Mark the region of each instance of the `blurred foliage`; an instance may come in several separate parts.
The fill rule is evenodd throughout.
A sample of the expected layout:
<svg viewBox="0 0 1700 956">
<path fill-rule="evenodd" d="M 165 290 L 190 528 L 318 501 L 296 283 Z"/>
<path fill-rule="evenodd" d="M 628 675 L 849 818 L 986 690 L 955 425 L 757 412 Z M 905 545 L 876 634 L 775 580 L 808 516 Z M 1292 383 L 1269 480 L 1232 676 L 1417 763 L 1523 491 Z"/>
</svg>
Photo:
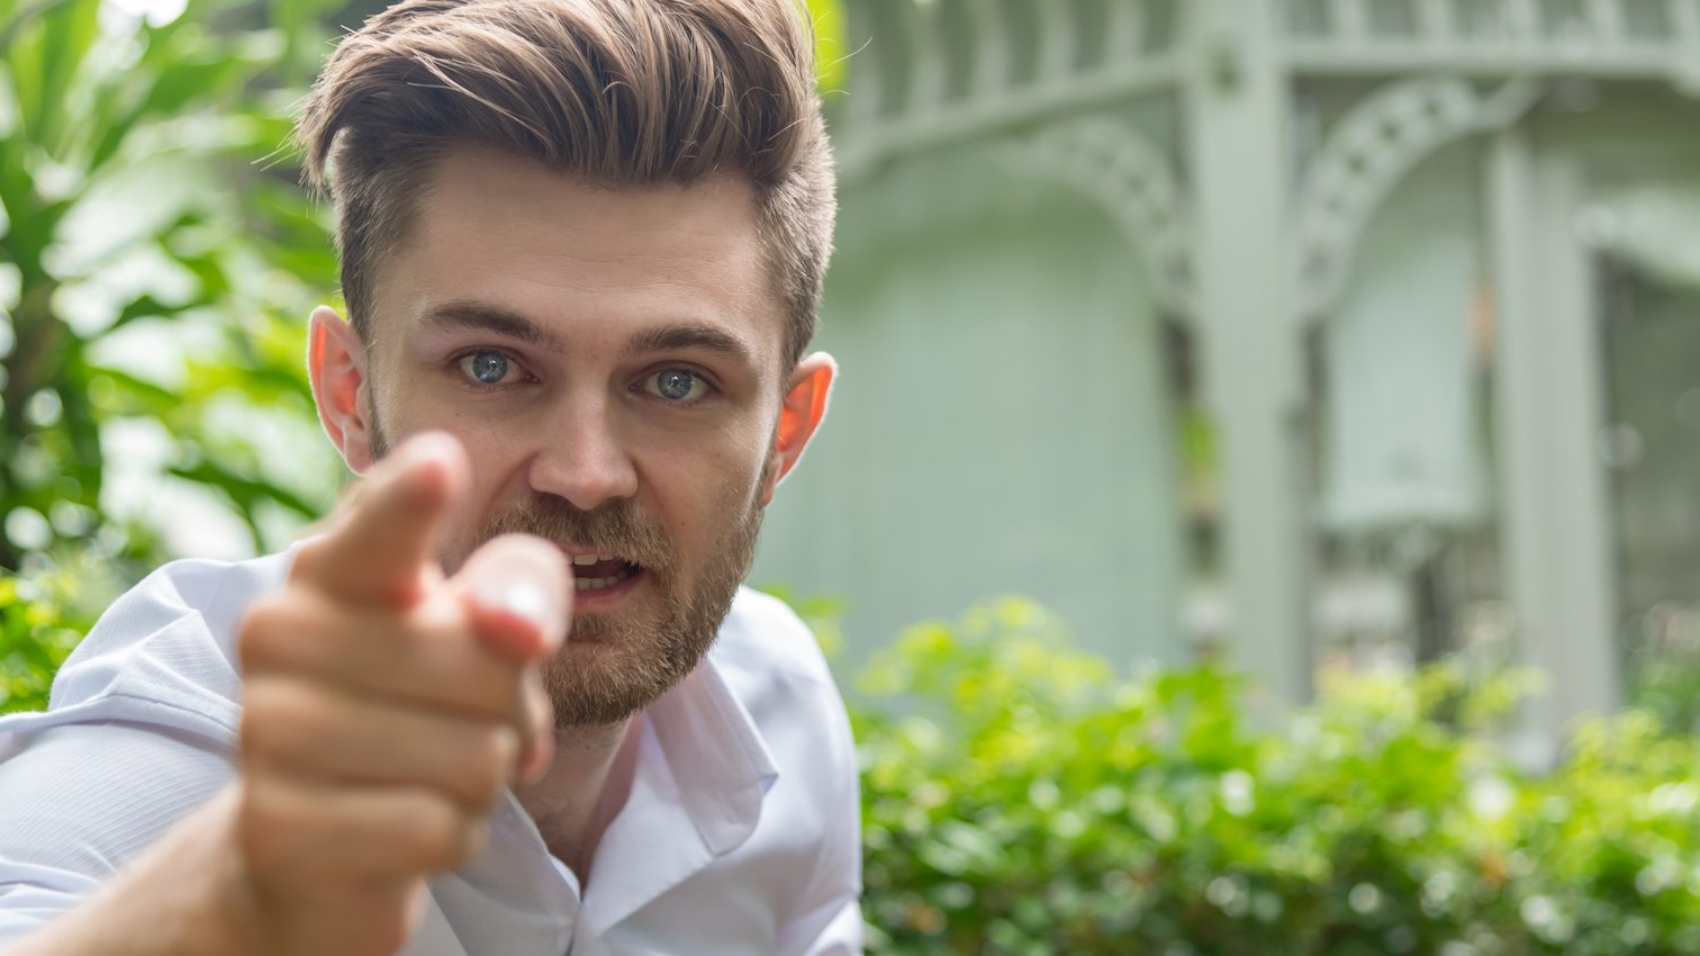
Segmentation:
<svg viewBox="0 0 1700 956">
<path fill-rule="evenodd" d="M 1700 729 L 1700 660 L 1691 655 L 1680 655 L 1649 653 L 1637 656 L 1632 684 L 1634 705 L 1655 716 L 1663 727 L 1693 733 Z"/>
<path fill-rule="evenodd" d="M 121 590 L 124 582 L 113 565 L 95 560 L 87 554 L 58 566 L 24 575 L 0 575 L 0 713 L 45 709 L 52 676 L 91 626 L 105 604 Z"/>
<path fill-rule="evenodd" d="M 258 7 L 225 0 L 193 0 L 170 22 L 153 23 L 98 0 L 0 2 L 0 568 L 19 570 L 26 554 L 71 544 L 148 563 L 161 559 L 158 535 L 137 538 L 132 520 L 146 507 L 116 507 L 108 491 L 113 427 L 158 437 L 161 476 L 217 495 L 250 527 L 256 548 L 265 545 L 261 514 L 268 508 L 301 522 L 318 512 L 335 486 L 335 471 L 299 487 L 260 476 L 261 430 L 221 425 L 232 405 L 305 419 L 310 413 L 300 328 L 313 289 L 333 288 L 334 262 L 321 214 L 304 202 L 289 168 L 265 168 L 289 135 L 286 107 L 301 91 L 286 84 L 292 58 L 317 57 L 325 30 L 311 1 Z"/>
<path fill-rule="evenodd" d="M 1700 611 L 1670 602 L 1655 607 L 1646 615 L 1640 639 L 1633 642 L 1636 651 L 1631 657 L 1631 703 L 1655 715 L 1666 728 L 1700 734 Z"/>
<path fill-rule="evenodd" d="M 977 608 L 958 625 L 928 624 L 910 630 L 863 675 L 862 689 L 894 706 L 858 709 L 855 720 L 864 766 L 865 902 L 873 953 L 1162 954 L 1670 954 L 1700 952 L 1700 747 L 1639 711 L 1581 728 L 1563 765 L 1552 775 L 1526 778 L 1490 746 L 1497 719 L 1529 686 L 1522 675 L 1479 676 L 1457 660 L 1408 676 L 1335 674 L 1324 682 L 1317 704 L 1280 719 L 1265 713 L 1240 681 L 1208 666 L 1118 681 L 1103 662 L 1069 649 L 1058 622 L 1030 603 L 1010 599 Z"/>
</svg>

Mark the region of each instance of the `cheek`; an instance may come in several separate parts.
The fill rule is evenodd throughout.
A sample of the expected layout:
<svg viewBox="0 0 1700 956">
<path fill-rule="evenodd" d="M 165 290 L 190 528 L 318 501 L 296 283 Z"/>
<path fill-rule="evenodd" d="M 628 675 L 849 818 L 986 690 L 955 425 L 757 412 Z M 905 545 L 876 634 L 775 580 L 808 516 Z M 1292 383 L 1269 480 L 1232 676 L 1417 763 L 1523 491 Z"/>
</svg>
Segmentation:
<svg viewBox="0 0 1700 956">
<path fill-rule="evenodd" d="M 468 492 L 445 516 L 440 531 L 439 557 L 451 574 L 482 542 L 484 531 L 496 516 L 513 507 L 514 502 L 503 494 L 504 484 L 501 476 L 480 465 L 482 457 L 475 448 L 467 448 L 471 465 Z"/>
<path fill-rule="evenodd" d="M 649 490 L 662 510 L 662 516 L 678 537 L 681 545 L 698 538 L 712 539 L 746 517 L 749 509 L 756 504 L 768 455 L 768 443 L 746 440 L 724 442 L 691 456 L 663 452 L 652 459 L 647 472 Z"/>
<path fill-rule="evenodd" d="M 772 446 L 771 428 L 764 430 L 758 425 L 742 435 L 725 450 L 714 473 L 724 477 L 719 493 L 722 498 L 740 502 L 753 499 L 763 481 Z"/>
</svg>

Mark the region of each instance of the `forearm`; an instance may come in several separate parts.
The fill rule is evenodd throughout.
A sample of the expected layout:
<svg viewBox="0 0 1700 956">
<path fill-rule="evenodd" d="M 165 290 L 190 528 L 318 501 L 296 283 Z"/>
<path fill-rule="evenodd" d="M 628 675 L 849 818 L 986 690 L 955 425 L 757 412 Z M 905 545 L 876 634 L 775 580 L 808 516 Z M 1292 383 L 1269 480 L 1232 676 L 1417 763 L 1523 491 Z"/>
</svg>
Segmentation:
<svg viewBox="0 0 1700 956">
<path fill-rule="evenodd" d="M 253 910 L 234 841 L 235 792 L 233 786 L 171 828 L 151 847 L 124 866 L 101 891 L 41 929 L 0 950 L 0 956 L 247 956 L 262 951 L 251 927 Z"/>
</svg>

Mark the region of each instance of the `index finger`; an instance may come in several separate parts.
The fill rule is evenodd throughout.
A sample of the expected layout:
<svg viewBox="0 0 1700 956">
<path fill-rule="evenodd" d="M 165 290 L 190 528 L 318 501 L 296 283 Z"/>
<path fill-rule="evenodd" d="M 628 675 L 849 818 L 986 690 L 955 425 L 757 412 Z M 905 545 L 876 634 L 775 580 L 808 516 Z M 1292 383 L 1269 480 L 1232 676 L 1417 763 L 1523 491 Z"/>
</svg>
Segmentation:
<svg viewBox="0 0 1700 956">
<path fill-rule="evenodd" d="M 468 463 L 459 442 L 445 433 L 435 432 L 415 436 L 382 461 L 326 534 L 302 546 L 292 568 L 291 578 L 307 582 L 338 598 L 366 605 L 404 607 L 421 599 L 435 561 L 436 539 L 445 514 L 467 484 Z"/>
</svg>

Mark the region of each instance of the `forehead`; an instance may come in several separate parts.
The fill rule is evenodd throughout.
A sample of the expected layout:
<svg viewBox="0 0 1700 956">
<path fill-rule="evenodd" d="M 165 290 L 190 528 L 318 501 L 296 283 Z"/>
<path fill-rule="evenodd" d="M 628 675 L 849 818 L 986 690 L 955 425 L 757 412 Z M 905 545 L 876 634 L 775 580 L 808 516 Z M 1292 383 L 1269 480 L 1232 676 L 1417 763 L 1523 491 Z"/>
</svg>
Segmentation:
<svg viewBox="0 0 1700 956">
<path fill-rule="evenodd" d="M 474 144 L 454 147 L 433 166 L 417 199 L 407 234 L 382 268 L 374 299 L 380 328 L 420 316 L 444 301 L 481 301 L 557 327 L 563 336 L 576 340 L 644 334 L 649 326 L 684 323 L 713 326 L 741 340 L 755 356 L 777 356 L 782 347 L 783 312 L 763 250 L 754 188 L 739 176 L 714 177 L 695 184 L 628 188 L 601 187 L 526 158 Z"/>
</svg>

